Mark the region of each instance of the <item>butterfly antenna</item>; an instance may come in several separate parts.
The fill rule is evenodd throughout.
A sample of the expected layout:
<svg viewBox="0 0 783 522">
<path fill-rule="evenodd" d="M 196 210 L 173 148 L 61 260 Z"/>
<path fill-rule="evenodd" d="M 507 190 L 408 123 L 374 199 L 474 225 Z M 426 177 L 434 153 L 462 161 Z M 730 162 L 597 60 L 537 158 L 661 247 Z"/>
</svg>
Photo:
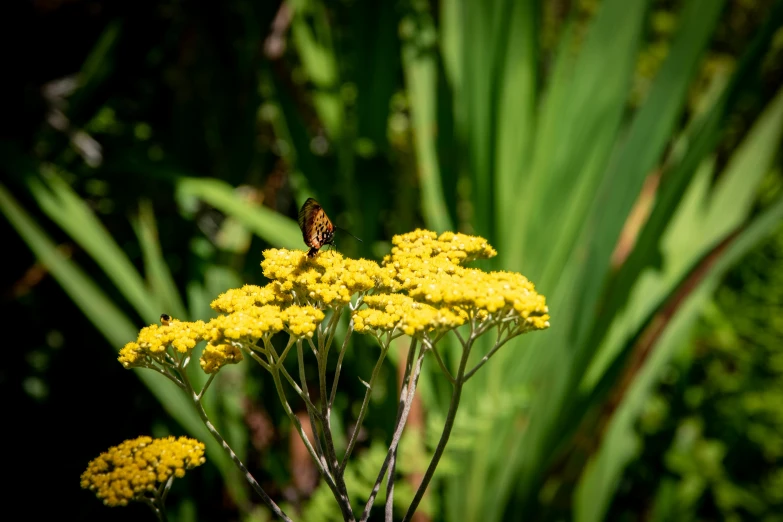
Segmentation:
<svg viewBox="0 0 783 522">
<path fill-rule="evenodd" d="M 361 239 L 355 236 L 346 230 L 342 228 L 335 225 L 334 228 L 338 229 L 346 233 L 360 242 L 364 242 Z"/>
</svg>

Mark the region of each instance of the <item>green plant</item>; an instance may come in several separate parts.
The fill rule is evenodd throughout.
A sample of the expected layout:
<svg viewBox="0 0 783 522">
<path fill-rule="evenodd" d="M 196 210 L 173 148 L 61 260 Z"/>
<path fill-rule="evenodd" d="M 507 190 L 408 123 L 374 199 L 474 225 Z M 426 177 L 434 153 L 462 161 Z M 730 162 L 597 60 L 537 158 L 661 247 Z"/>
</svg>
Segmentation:
<svg viewBox="0 0 783 522">
<path fill-rule="evenodd" d="M 274 514 L 285 520 L 291 520 L 266 492 L 209 419 L 201 401 L 214 378 L 224 366 L 241 362 L 246 355 L 272 375 L 278 398 L 335 499 L 345 521 L 357 520 L 345 479 L 346 466 L 357 441 L 379 371 L 393 340 L 408 335 L 410 342 L 392 440 L 359 520 L 368 521 L 374 501 L 386 474 L 386 520 L 392 522 L 397 448 L 410 412 L 425 355 L 431 353 L 454 388 L 441 435 L 428 468 L 404 516 L 409 520 L 417 509 L 448 442 L 465 384 L 505 343 L 526 332 L 548 328 L 549 315 L 544 299 L 522 275 L 506 272 L 486 272 L 460 266 L 468 261 L 495 256 L 496 252 L 482 238 L 450 233 L 436 234 L 420 230 L 393 238 L 395 246 L 381 267 L 373 261 L 345 259 L 334 251 L 313 255 L 299 251 L 267 249 L 262 266 L 271 283 L 264 287 L 249 285 L 222 294 L 210 306 L 222 314 L 208 322 L 185 322 L 163 314 L 160 324 L 143 328 L 135 342 L 128 343 L 120 352 L 119 361 L 127 368 L 143 368 L 155 371 L 179 387 L 192 403 L 207 429 Z M 332 424 L 332 412 L 343 361 L 353 331 L 372 335 L 381 347 L 356 422 L 342 457 L 338 458 Z M 459 367 L 453 375 L 444 364 L 436 345 L 450 333 L 458 339 L 462 350 Z M 327 374 L 329 355 L 343 311 L 349 312 L 351 318 L 340 347 L 331 386 Z M 199 342 L 208 341 L 200 356 L 200 366 L 209 377 L 200 388 L 194 388 L 189 377 L 189 365 Z M 493 331 L 496 339 L 491 351 L 469 365 L 471 352 L 478 339 Z M 290 387 L 305 405 L 311 423 L 306 430 L 290 405 L 285 386 Z M 307 379 L 303 353 L 308 346 L 317 360 L 317 386 Z M 286 369 L 286 359 L 295 350 L 298 363 L 299 383 Z M 284 347 L 276 348 L 273 336 L 282 331 L 289 335 Z M 318 389 L 317 399 L 311 397 L 310 388 Z"/>
</svg>

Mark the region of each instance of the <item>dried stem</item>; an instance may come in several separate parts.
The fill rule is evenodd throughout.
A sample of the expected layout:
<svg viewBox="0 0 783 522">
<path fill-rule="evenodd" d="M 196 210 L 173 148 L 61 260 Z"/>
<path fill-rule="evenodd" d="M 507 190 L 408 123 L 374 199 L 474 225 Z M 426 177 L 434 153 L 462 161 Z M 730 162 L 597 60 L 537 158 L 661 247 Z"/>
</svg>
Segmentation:
<svg viewBox="0 0 783 522">
<path fill-rule="evenodd" d="M 348 461 L 357 441 L 360 430 L 366 415 L 368 405 L 372 394 L 372 390 L 383 363 L 388 352 L 389 344 L 385 345 L 381 344 L 381 352 L 372 372 L 359 413 L 346 450 L 339 468 L 341 475 L 344 471 Z"/>
<path fill-rule="evenodd" d="M 444 451 L 452 430 L 460 400 L 463 385 L 466 381 L 465 374 L 465 370 L 472 346 L 477 335 L 471 323 L 471 334 L 467 342 L 463 342 L 463 352 L 455 380 L 452 396 L 442 434 L 429 465 L 404 518 L 403 522 L 409 521 L 415 512 L 431 480 L 435 470 Z"/>
<path fill-rule="evenodd" d="M 263 489 L 244 464 L 235 453 L 211 422 L 207 415 L 199 398 L 199 395 L 195 393 L 186 375 L 183 370 L 182 374 L 185 387 L 188 394 L 193 402 L 200 417 L 213 437 L 221 446 L 235 464 L 241 471 L 253 489 L 262 499 L 267 506 L 280 518 L 286 521 L 291 522 L 291 520 L 269 496 Z"/>
<path fill-rule="evenodd" d="M 381 485 L 384 476 L 397 449 L 411 406 L 420 374 L 423 358 L 426 351 L 423 347 L 414 366 L 413 363 L 417 346 L 417 341 L 414 337 L 411 342 L 406 367 L 403 389 L 401 390 L 400 401 L 398 405 L 398 415 L 392 442 L 387 453 L 385 460 L 380 470 L 374 486 L 361 517 L 361 521 L 367 521 L 373 504 Z"/>
</svg>

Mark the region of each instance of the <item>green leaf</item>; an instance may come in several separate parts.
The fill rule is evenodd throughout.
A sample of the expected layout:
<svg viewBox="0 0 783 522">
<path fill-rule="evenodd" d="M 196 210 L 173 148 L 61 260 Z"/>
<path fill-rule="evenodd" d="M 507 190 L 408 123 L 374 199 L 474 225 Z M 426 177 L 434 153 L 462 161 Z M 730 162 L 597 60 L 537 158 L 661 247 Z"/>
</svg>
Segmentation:
<svg viewBox="0 0 783 522">
<path fill-rule="evenodd" d="M 402 60 L 412 117 L 414 145 L 417 158 L 419 180 L 421 184 L 421 199 L 423 216 L 427 227 L 439 233 L 454 229 L 446 205 L 443 189 L 437 151 L 437 104 L 436 97 L 438 82 L 438 58 L 434 51 L 435 27 L 431 16 L 427 11 L 410 16 L 403 22 L 411 34 L 404 42 L 402 48 Z"/>
<path fill-rule="evenodd" d="M 140 243 L 150 289 L 156 295 L 156 301 L 160 303 L 162 313 L 166 313 L 182 320 L 188 320 L 188 315 L 171 272 L 163 256 L 159 240 L 157 227 L 151 202 L 147 200 L 141 200 L 139 206 L 139 213 L 137 218 L 132 220 L 133 226 Z"/>
<path fill-rule="evenodd" d="M 220 180 L 208 178 L 193 178 L 183 177 L 178 179 L 176 189 L 178 198 L 198 198 L 224 213 L 232 217 L 270 244 L 277 247 L 293 249 L 301 249 L 303 245 L 301 233 L 295 221 L 263 206 L 255 205 L 240 197 L 230 185 Z"/>
<path fill-rule="evenodd" d="M 4 186 L 0 184 L 0 210 L 73 301 L 109 342 L 116 352 L 127 343 L 137 337 L 138 329 L 131 321 L 75 263 L 64 255 L 44 232 L 17 202 Z M 190 434 L 206 444 L 207 457 L 214 463 L 224 477 L 233 472 L 234 466 L 221 447 L 213 439 L 190 403 L 176 385 L 151 371 L 133 370 L 162 405 L 168 414 Z M 234 498 L 242 503 L 246 498 Z"/>
<path fill-rule="evenodd" d="M 111 235 L 88 206 L 59 175 L 53 168 L 46 167 L 41 170 L 42 177 L 28 176 L 28 187 L 43 211 L 90 255 L 144 320 L 149 323 L 156 322 L 160 316 L 161 308 L 155 297 L 147 288 L 145 283 L 122 248 L 116 243 Z"/>
</svg>

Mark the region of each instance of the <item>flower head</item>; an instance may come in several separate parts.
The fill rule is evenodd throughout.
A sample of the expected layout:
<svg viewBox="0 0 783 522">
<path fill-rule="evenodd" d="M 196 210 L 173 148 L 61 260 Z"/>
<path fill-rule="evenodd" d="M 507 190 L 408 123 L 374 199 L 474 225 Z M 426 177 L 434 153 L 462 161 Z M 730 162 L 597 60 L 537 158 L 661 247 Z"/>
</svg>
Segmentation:
<svg viewBox="0 0 783 522">
<path fill-rule="evenodd" d="M 437 236 L 433 231 L 417 230 L 411 233 L 394 236 L 392 252 L 384 258 L 381 275 L 381 287 L 391 294 L 403 293 L 413 300 L 434 307 L 443 316 L 447 312 L 455 315 L 446 319 L 441 318 L 441 324 L 445 326 L 464 322 L 466 317 L 473 317 L 480 322 L 489 321 L 515 321 L 517 332 L 548 328 L 549 316 L 544 297 L 537 293 L 533 285 L 521 274 L 509 272 L 488 272 L 463 266 L 468 261 L 496 256 L 496 250 L 483 238 L 448 232 Z M 392 317 L 368 310 L 363 314 L 355 315 L 364 327 L 372 317 L 372 324 L 380 324 L 384 321 L 392 321 Z M 423 317 L 429 309 L 425 308 L 415 312 Z M 367 303 L 370 309 L 377 308 Z"/>
<path fill-rule="evenodd" d="M 318 325 L 326 317 L 322 311 L 311 306 L 300 306 L 294 305 L 289 307 L 282 312 L 282 317 L 287 331 L 296 337 L 312 337 Z"/>
<path fill-rule="evenodd" d="M 158 359 L 164 357 L 166 350 L 171 346 L 176 352 L 186 353 L 192 350 L 204 337 L 205 325 L 203 321 L 190 322 L 169 318 L 166 325 L 153 324 L 144 328 L 140 332 L 136 341 L 128 343 L 120 352 L 119 360 L 127 369 L 144 363 L 147 357 Z"/>
<path fill-rule="evenodd" d="M 308 258 L 305 252 L 295 250 L 277 249 L 269 249 L 264 252 L 264 260 L 261 265 L 265 276 L 274 280 L 272 284 L 276 293 L 289 296 L 301 304 L 311 304 L 317 307 L 342 307 L 351 302 L 351 298 L 354 294 L 367 291 L 375 287 L 381 271 L 379 266 L 374 261 L 347 259 L 334 250 L 319 253 L 315 258 Z"/>
<path fill-rule="evenodd" d="M 428 281 L 409 290 L 409 296 L 435 306 L 450 306 L 467 312 L 484 313 L 497 316 L 514 316 L 529 323 L 530 329 L 542 329 L 548 326 L 548 309 L 545 303 L 545 298 L 536 292 L 533 284 L 520 274 L 511 272 L 486 272 L 476 269 L 460 268 L 452 273 L 431 274 Z"/>
<path fill-rule="evenodd" d="M 225 339 L 229 340 L 246 342 L 251 344 L 268 334 L 273 334 L 282 330 L 284 325 L 282 320 L 280 307 L 272 305 L 254 306 L 216 317 L 212 319 L 205 325 L 204 338 L 214 343 L 221 342 Z"/>
<path fill-rule="evenodd" d="M 393 293 L 372 295 L 364 298 L 364 302 L 368 307 L 353 313 L 354 327 L 357 332 L 377 332 L 398 330 L 410 336 L 442 328 L 452 328 L 462 325 L 467 319 L 467 314 L 447 308 L 438 308 L 417 301 L 406 295 Z"/>
<path fill-rule="evenodd" d="M 210 374 L 217 372 L 224 366 L 228 364 L 235 364 L 243 360 L 243 356 L 240 348 L 230 343 L 224 342 L 219 344 L 208 343 L 205 347 L 199 362 L 202 369 L 205 373 Z"/>
<path fill-rule="evenodd" d="M 408 290 L 425 284 L 434 276 L 453 273 L 462 265 L 473 260 L 494 257 L 497 253 L 484 238 L 451 232 L 447 232 L 437 236 L 434 232 L 418 229 L 413 232 L 394 236 L 392 240 L 393 247 L 391 253 L 383 259 L 382 278 L 383 286 L 392 291 Z"/>
<path fill-rule="evenodd" d="M 81 487 L 92 490 L 107 506 L 122 506 L 133 500 L 139 500 L 146 496 L 152 497 L 159 486 L 172 477 L 182 477 L 187 469 L 191 469 L 204 463 L 204 444 L 194 439 L 183 437 L 171 437 L 155 439 L 146 436 L 122 442 L 90 462 L 81 476 Z"/>
<path fill-rule="evenodd" d="M 215 310 L 222 313 L 231 313 L 270 304 L 279 305 L 283 305 L 291 300 L 284 295 L 278 294 L 275 290 L 273 285 L 269 285 L 262 287 L 255 285 L 246 285 L 238 289 L 231 289 L 221 295 L 211 303 L 211 307 Z"/>
</svg>

